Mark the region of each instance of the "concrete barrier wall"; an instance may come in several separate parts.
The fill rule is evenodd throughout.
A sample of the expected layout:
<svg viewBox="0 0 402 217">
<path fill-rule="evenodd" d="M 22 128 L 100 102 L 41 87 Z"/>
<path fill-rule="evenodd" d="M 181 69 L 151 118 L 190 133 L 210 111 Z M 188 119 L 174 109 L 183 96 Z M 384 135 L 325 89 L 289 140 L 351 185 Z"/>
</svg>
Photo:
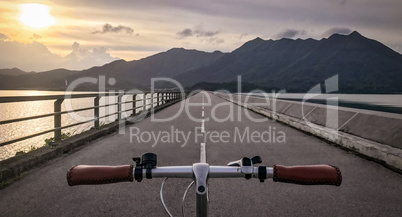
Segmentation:
<svg viewBox="0 0 402 217">
<path fill-rule="evenodd" d="M 340 129 L 340 131 L 358 136 L 384 144 L 390 145 L 398 148 L 402 148 L 402 119 L 393 118 L 375 115 L 365 114 L 359 113 Z"/>
<path fill-rule="evenodd" d="M 260 108 L 299 119 L 303 121 L 308 122 L 358 136 L 367 139 L 398 148 L 402 148 L 402 115 L 373 111 L 368 111 L 357 109 L 329 106 L 317 104 L 296 102 L 294 101 L 276 100 L 276 104 L 272 99 L 267 100 L 260 97 L 250 97 L 233 95 L 233 100 L 254 105 Z"/>
<path fill-rule="evenodd" d="M 291 101 L 266 99 L 261 97 L 251 97 L 243 95 L 218 93 L 218 96 L 261 114 L 317 136 L 357 152 L 402 172 L 402 115 L 382 112 L 340 107 L 328 106 L 324 105 Z"/>
</svg>

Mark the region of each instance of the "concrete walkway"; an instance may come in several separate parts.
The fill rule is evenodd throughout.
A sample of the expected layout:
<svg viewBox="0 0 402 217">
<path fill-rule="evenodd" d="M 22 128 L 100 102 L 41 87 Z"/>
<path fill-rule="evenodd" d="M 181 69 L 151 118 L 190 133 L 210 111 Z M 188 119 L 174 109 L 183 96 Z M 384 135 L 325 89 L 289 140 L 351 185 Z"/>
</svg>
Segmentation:
<svg viewBox="0 0 402 217">
<path fill-rule="evenodd" d="M 159 198 L 161 179 L 144 180 L 140 183 L 121 183 L 109 185 L 68 187 L 66 180 L 66 172 L 71 166 L 79 164 L 103 164 L 110 165 L 133 164 L 131 158 L 147 152 L 157 153 L 159 166 L 182 165 L 191 165 L 200 160 L 200 144 L 204 140 L 199 136 L 202 125 L 208 136 L 206 141 L 207 161 L 210 165 L 225 165 L 244 156 L 261 155 L 264 165 L 271 166 L 275 164 L 289 165 L 306 164 L 329 164 L 339 166 L 343 175 L 343 182 L 340 187 L 328 186 L 306 186 L 278 183 L 273 183 L 270 179 L 261 184 L 258 180 L 232 179 L 211 179 L 209 183 L 210 215 L 215 216 L 402 216 L 402 176 L 379 165 L 356 156 L 333 146 L 323 141 L 271 120 L 257 122 L 250 120 L 246 113 L 252 118 L 262 120 L 262 116 L 243 109 L 210 94 L 211 102 L 209 106 L 205 96 L 204 118 L 210 118 L 203 123 L 191 120 L 185 111 L 171 121 L 158 123 L 148 118 L 125 129 L 125 134 L 121 135 L 116 133 L 100 139 L 86 146 L 77 152 L 57 159 L 35 170 L 20 180 L 0 191 L 0 216 L 166 216 Z M 174 216 L 181 215 L 181 201 L 184 191 L 191 180 L 177 179 L 169 179 L 165 185 L 165 202 Z M 181 108 L 179 103 L 155 114 L 155 118 L 164 118 L 173 116 Z M 187 195 L 186 212 L 188 216 L 194 216 L 195 204 L 194 189 Z M 202 106 L 190 107 L 187 112 L 196 118 L 202 119 Z M 187 99 L 186 103 L 202 103 L 203 93 Z M 225 119 L 230 113 L 233 108 L 234 120 L 214 121 L 212 117 Z M 148 137 L 149 135 L 165 135 L 164 140 L 160 138 L 154 147 L 155 139 Z M 222 134 L 224 142 L 211 134 Z M 187 144 L 181 135 L 190 135 Z M 267 140 L 271 131 L 271 142 L 260 140 Z M 259 138 L 256 134 L 265 135 Z M 136 135 L 140 138 L 138 142 Z"/>
</svg>

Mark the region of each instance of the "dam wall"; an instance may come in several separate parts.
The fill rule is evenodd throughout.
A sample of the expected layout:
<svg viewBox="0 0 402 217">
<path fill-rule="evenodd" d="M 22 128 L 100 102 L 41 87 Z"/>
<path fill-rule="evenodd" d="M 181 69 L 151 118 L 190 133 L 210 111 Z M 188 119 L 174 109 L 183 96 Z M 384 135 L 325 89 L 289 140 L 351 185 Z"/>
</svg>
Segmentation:
<svg viewBox="0 0 402 217">
<path fill-rule="evenodd" d="M 270 118 L 328 141 L 346 149 L 351 150 L 365 157 L 378 162 L 399 172 L 402 172 L 402 115 L 390 113 L 326 105 L 264 98 L 260 97 L 237 94 L 215 93 L 218 96 L 241 106 Z"/>
</svg>

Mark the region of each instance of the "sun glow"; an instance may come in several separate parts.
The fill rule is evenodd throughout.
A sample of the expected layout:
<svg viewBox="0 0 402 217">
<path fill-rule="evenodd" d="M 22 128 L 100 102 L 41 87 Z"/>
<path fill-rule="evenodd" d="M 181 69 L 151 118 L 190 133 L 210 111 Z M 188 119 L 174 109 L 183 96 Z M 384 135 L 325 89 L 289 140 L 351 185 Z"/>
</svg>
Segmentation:
<svg viewBox="0 0 402 217">
<path fill-rule="evenodd" d="M 20 21 L 27 26 L 31 27 L 32 28 L 43 28 L 54 25 L 56 21 L 55 20 L 49 13 L 49 7 L 45 5 L 39 4 L 22 4 L 20 7 L 21 12 Z"/>
</svg>

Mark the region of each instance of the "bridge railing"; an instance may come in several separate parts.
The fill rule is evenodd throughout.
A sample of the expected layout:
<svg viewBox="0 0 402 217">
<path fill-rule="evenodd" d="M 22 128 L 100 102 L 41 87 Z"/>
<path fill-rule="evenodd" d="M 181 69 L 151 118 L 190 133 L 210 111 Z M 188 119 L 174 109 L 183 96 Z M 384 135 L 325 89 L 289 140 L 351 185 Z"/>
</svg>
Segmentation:
<svg viewBox="0 0 402 217">
<path fill-rule="evenodd" d="M 53 116 L 54 122 L 54 128 L 29 135 L 5 141 L 0 143 L 0 147 L 25 140 L 35 137 L 54 132 L 54 142 L 60 142 L 62 139 L 62 130 L 84 124 L 93 122 L 95 129 L 100 129 L 100 119 L 114 115 L 118 115 L 116 121 L 122 120 L 122 114 L 126 112 L 132 112 L 132 116 L 139 114 L 136 111 L 140 109 L 141 113 L 145 111 L 150 111 L 157 107 L 173 101 L 181 100 L 182 95 L 180 92 L 172 91 L 154 91 L 152 92 L 124 93 L 120 92 L 112 93 L 75 94 L 69 95 L 55 95 L 33 96 L 20 96 L 0 97 L 0 107 L 2 103 L 30 102 L 37 101 L 50 101 L 54 100 L 54 112 L 52 113 L 5 120 L 0 121 L 0 126 L 2 125 L 49 117 Z M 94 114 L 92 119 L 83 121 L 63 126 L 62 123 L 62 115 L 77 112 L 86 111 L 88 110 L 93 110 Z M 93 98 L 93 106 L 72 110 L 62 111 L 62 104 L 65 99 L 79 99 L 81 98 Z M 100 105 L 100 100 L 104 97 L 109 97 L 111 96 L 117 96 L 117 103 L 107 104 L 105 100 L 105 105 Z M 100 116 L 100 108 L 107 107 L 110 106 L 117 106 L 117 111 Z M 122 110 L 122 105 L 132 103 L 132 108 L 124 110 Z M 123 101 L 123 96 L 133 96 L 131 101 Z M 137 99 L 137 95 L 142 95 L 143 98 Z M 137 106 L 138 102 L 142 102 L 141 105 Z"/>
</svg>

